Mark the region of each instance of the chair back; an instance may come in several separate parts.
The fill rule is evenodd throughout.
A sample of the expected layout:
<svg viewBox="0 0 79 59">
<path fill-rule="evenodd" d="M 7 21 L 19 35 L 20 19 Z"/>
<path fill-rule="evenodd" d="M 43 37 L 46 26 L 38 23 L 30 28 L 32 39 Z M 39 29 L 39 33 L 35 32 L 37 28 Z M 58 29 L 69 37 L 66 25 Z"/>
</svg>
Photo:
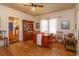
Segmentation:
<svg viewBox="0 0 79 59">
<path fill-rule="evenodd" d="M 62 31 L 58 31 L 57 34 L 58 39 L 59 38 L 63 38 L 63 32 Z"/>
</svg>

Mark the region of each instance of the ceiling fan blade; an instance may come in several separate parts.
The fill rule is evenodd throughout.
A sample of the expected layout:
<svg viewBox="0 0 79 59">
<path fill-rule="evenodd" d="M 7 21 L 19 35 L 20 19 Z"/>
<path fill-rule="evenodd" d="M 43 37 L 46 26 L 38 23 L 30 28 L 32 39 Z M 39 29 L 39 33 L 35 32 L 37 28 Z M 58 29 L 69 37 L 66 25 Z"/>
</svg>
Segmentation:
<svg viewBox="0 0 79 59">
<path fill-rule="evenodd" d="M 23 5 L 26 6 L 31 6 L 34 7 L 32 6 L 37 7 L 45 7 L 43 5 L 31 3 L 27 3 Z"/>
<path fill-rule="evenodd" d="M 32 6 L 32 4 L 31 3 L 28 3 L 24 4 L 24 6 Z"/>
<path fill-rule="evenodd" d="M 35 7 L 45 7 L 42 5 L 35 5 Z"/>
</svg>

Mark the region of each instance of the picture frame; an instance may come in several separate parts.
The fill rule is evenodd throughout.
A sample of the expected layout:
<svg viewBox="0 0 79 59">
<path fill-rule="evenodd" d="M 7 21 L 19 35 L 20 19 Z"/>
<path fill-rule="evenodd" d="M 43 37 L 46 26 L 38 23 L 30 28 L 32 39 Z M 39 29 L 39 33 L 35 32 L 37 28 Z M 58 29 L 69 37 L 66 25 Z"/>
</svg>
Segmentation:
<svg viewBox="0 0 79 59">
<path fill-rule="evenodd" d="M 65 21 L 61 21 L 61 29 L 70 29 L 70 21 L 68 20 L 63 20 Z"/>
<path fill-rule="evenodd" d="M 39 29 L 40 27 L 40 23 L 36 23 L 36 29 Z"/>
</svg>

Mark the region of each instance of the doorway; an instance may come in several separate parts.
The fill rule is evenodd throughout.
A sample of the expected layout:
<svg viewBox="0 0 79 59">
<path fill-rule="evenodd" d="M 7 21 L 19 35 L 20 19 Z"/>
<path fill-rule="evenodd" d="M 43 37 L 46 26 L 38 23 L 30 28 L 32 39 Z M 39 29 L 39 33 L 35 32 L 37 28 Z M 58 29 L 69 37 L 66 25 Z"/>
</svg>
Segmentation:
<svg viewBox="0 0 79 59">
<path fill-rule="evenodd" d="M 8 30 L 9 34 L 8 37 L 9 35 L 9 43 L 12 43 L 20 41 L 19 40 L 19 19 L 14 17 L 9 17 L 9 24 L 8 22 L 9 26 L 8 29 L 9 27 L 9 32 Z"/>
</svg>

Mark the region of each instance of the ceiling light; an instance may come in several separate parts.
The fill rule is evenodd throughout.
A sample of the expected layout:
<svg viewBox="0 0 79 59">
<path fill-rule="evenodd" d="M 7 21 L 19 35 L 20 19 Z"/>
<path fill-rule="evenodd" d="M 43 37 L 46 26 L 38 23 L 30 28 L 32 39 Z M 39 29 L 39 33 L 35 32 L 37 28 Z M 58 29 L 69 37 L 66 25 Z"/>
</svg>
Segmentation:
<svg viewBox="0 0 79 59">
<path fill-rule="evenodd" d="M 35 7 L 32 7 L 32 10 L 35 10 Z"/>
</svg>

